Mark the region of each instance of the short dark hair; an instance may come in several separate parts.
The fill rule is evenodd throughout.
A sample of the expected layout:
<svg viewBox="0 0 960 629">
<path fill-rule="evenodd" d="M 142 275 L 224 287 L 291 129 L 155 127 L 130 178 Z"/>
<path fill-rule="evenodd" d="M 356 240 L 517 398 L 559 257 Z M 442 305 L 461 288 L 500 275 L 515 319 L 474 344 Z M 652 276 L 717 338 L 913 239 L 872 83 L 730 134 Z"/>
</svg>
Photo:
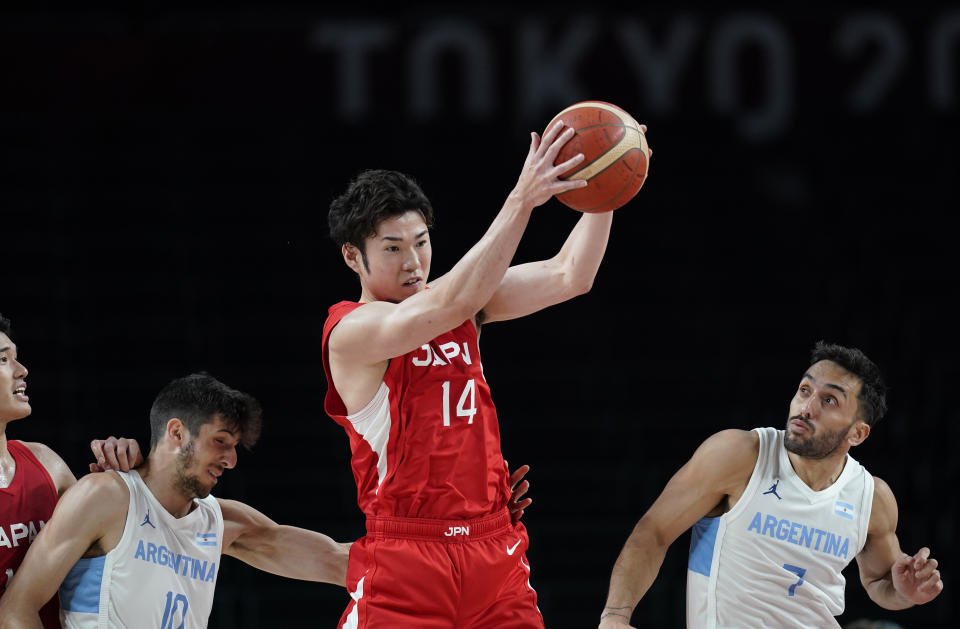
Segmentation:
<svg viewBox="0 0 960 629">
<path fill-rule="evenodd" d="M 3 316 L 0 312 L 0 332 L 9 336 L 11 328 L 11 321 Z"/>
<path fill-rule="evenodd" d="M 165 433 L 167 424 L 171 418 L 177 417 L 185 424 L 192 435 L 196 436 L 202 426 L 220 417 L 230 429 L 239 432 L 241 442 L 248 450 L 255 444 L 261 432 L 262 414 L 260 404 L 252 396 L 231 388 L 205 372 L 201 372 L 175 379 L 166 385 L 156 397 L 150 412 L 151 436 L 151 450 L 156 447 Z"/>
<path fill-rule="evenodd" d="M 828 360 L 837 364 L 860 379 L 862 384 L 858 398 L 860 418 L 871 427 L 881 420 L 887 411 L 886 393 L 887 389 L 879 369 L 875 363 L 871 360 L 859 349 L 846 347 L 836 344 L 827 343 L 822 340 L 816 343 L 811 353 L 810 365 L 824 360 Z"/>
<path fill-rule="evenodd" d="M 401 215 L 411 210 L 420 212 L 428 228 L 433 227 L 434 215 L 432 205 L 416 181 L 408 175 L 397 171 L 374 169 L 360 172 L 349 184 L 346 190 L 331 202 L 328 214 L 329 235 L 337 245 L 352 244 L 360 250 L 366 266 L 364 243 L 366 238 L 376 234 L 377 226 L 382 220 Z"/>
</svg>

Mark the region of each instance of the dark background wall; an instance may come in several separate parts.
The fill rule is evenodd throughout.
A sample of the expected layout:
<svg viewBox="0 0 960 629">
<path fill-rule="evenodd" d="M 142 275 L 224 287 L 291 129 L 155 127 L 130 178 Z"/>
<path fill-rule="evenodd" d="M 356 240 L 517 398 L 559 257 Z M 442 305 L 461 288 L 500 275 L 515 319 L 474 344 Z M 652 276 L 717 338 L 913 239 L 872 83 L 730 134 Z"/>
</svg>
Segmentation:
<svg viewBox="0 0 960 629">
<path fill-rule="evenodd" d="M 955 298 L 960 8 L 947 5 L 910 9 L 699 8 L 648 4 L 624 11 L 595 3 L 580 6 L 416 5 L 379 12 L 359 7 L 248 3 L 231 8 L 7 9 L 0 20 L 0 166 L 2 193 L 0 312 L 12 318 L 22 358 L 29 367 L 33 416 L 8 428 L 9 437 L 47 442 L 80 473 L 91 437 L 123 434 L 147 441 L 147 411 L 157 391 L 171 378 L 202 369 L 259 398 L 267 411 L 263 439 L 222 482 L 218 495 L 245 500 L 279 521 L 320 530 L 344 541 L 362 535 L 345 435 L 324 413 L 319 337 L 327 306 L 360 290 L 324 233 L 327 203 L 360 168 L 396 168 L 416 175 L 440 214 L 434 237 L 434 276 L 443 273 L 480 237 L 517 178 L 531 130 L 539 131 L 561 108 L 584 98 L 615 102 L 646 124 L 655 154 L 649 180 L 634 202 L 617 211 L 606 259 L 591 294 L 520 321 L 493 325 L 483 335 L 484 366 L 500 411 L 504 454 L 513 465 L 529 462 L 534 505 L 527 513 L 533 583 L 548 627 L 594 627 L 605 598 L 609 570 L 633 525 L 699 443 L 719 428 L 781 425 L 813 342 L 824 339 L 860 347 L 876 360 L 890 381 L 890 413 L 854 455 L 892 486 L 900 504 L 899 540 L 908 553 L 928 544 L 942 563 L 946 592 L 926 607 L 893 614 L 870 603 L 851 564 L 843 624 L 859 618 L 894 619 L 905 627 L 949 627 L 957 616 L 956 567 L 958 413 L 953 402 L 958 379 Z M 224 558 L 211 627 L 333 626 L 349 597 L 333 586 L 286 581 Z M 686 534 L 672 546 L 658 580 L 634 616 L 642 626 L 683 627 Z M 516 261 L 550 256 L 578 215 L 553 199 L 536 212 Z"/>
</svg>

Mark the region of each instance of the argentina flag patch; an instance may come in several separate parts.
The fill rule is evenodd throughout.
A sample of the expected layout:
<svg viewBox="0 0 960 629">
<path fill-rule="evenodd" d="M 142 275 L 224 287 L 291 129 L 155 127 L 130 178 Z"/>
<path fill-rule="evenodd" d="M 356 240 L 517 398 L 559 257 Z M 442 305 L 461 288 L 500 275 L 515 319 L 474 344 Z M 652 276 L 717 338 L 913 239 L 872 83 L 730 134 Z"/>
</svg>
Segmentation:
<svg viewBox="0 0 960 629">
<path fill-rule="evenodd" d="M 196 533 L 196 538 L 195 542 L 197 546 L 217 546 L 217 534 L 214 532 L 201 533 Z"/>
<path fill-rule="evenodd" d="M 835 501 L 835 514 L 846 519 L 853 520 L 854 518 L 854 506 L 846 502 L 840 501 Z"/>
</svg>

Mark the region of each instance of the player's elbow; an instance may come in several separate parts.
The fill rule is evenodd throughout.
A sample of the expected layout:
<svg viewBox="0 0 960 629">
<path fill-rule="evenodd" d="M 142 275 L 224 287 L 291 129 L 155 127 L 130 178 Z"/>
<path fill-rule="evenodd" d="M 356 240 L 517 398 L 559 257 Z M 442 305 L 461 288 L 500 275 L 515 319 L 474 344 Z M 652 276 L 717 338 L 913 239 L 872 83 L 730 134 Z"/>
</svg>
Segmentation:
<svg viewBox="0 0 960 629">
<path fill-rule="evenodd" d="M 628 541 L 631 545 L 637 549 L 642 549 L 645 554 L 656 553 L 665 553 L 672 541 L 669 534 L 649 518 L 645 516 L 638 521 L 633 530 Z"/>
<path fill-rule="evenodd" d="M 449 302 L 441 312 L 441 316 L 438 320 L 444 322 L 444 325 L 450 328 L 456 327 L 465 321 L 474 319 L 488 304 L 489 298 L 473 298 L 460 301 L 456 300 Z"/>
<path fill-rule="evenodd" d="M 590 292 L 593 286 L 594 276 L 592 275 L 588 277 L 579 278 L 571 285 L 571 297 L 574 297 L 586 294 Z"/>
<path fill-rule="evenodd" d="M 567 299 L 586 294 L 591 291 L 596 275 L 597 269 L 588 267 L 576 259 L 571 257 L 561 266 L 562 281 Z"/>
</svg>

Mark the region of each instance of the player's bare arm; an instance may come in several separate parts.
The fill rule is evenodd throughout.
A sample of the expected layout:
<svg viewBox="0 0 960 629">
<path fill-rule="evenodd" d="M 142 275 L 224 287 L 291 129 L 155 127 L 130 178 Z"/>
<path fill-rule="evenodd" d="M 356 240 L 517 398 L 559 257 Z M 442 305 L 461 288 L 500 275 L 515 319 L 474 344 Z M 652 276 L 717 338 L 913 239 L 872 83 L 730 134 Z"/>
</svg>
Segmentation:
<svg viewBox="0 0 960 629">
<path fill-rule="evenodd" d="M 560 149 L 574 134 L 573 130 L 559 123 L 548 130 L 541 142 L 536 133 L 532 133 L 530 148 L 517 183 L 486 233 L 449 272 L 442 281 L 431 284 L 431 290 L 418 293 L 397 304 L 378 302 L 358 309 L 343 319 L 330 337 L 331 358 L 335 365 L 339 358 L 364 364 L 376 364 L 411 351 L 438 335 L 449 330 L 475 315 L 490 299 L 507 269 L 527 225 L 532 210 L 556 194 L 586 185 L 582 182 L 559 180 L 560 174 L 583 159 L 581 154 L 558 166 L 553 163 Z"/>
<path fill-rule="evenodd" d="M 547 260 L 511 266 L 489 302 L 482 307 L 481 323 L 508 320 L 522 317 L 586 293 L 591 289 L 607 247 L 612 220 L 613 211 L 599 213 L 584 213 L 571 232 L 557 255 Z M 647 125 L 640 125 L 642 131 L 646 133 Z"/>
<path fill-rule="evenodd" d="M 349 549 L 350 544 L 341 544 L 320 533 L 292 526 L 280 525 L 250 506 L 233 500 L 218 499 L 224 517 L 224 531 L 223 552 L 261 570 L 289 578 L 330 583 L 345 587 Z"/>
<path fill-rule="evenodd" d="M 614 566 L 607 601 L 601 616 L 599 628 L 628 627 L 634 609 L 656 578 L 669 546 L 702 517 L 720 515 L 730 509 L 745 489 L 759 455 L 759 437 L 753 431 L 725 430 L 713 435 L 703 442 L 690 459 L 670 480 L 658 498 L 637 524 L 627 540 Z"/>
<path fill-rule="evenodd" d="M 45 525 L 32 544 L 23 562 L 16 572 L 0 602 L 0 629 L 42 628 L 38 611 L 56 592 L 64 578 L 77 561 L 86 556 L 101 556 L 117 545 L 123 530 L 129 499 L 129 492 L 122 480 L 115 474 L 90 474 L 76 483 L 59 501 L 49 522 Z"/>
<path fill-rule="evenodd" d="M 857 557 L 861 580 L 871 599 L 883 608 L 894 610 L 901 609 L 928 602 L 940 594 L 943 588 L 937 560 L 932 558 L 928 548 L 922 548 L 912 557 L 902 551 L 896 533 L 898 518 L 898 507 L 894 496 L 888 485 L 879 478 L 874 477 L 874 495 L 866 544 Z"/>
</svg>

